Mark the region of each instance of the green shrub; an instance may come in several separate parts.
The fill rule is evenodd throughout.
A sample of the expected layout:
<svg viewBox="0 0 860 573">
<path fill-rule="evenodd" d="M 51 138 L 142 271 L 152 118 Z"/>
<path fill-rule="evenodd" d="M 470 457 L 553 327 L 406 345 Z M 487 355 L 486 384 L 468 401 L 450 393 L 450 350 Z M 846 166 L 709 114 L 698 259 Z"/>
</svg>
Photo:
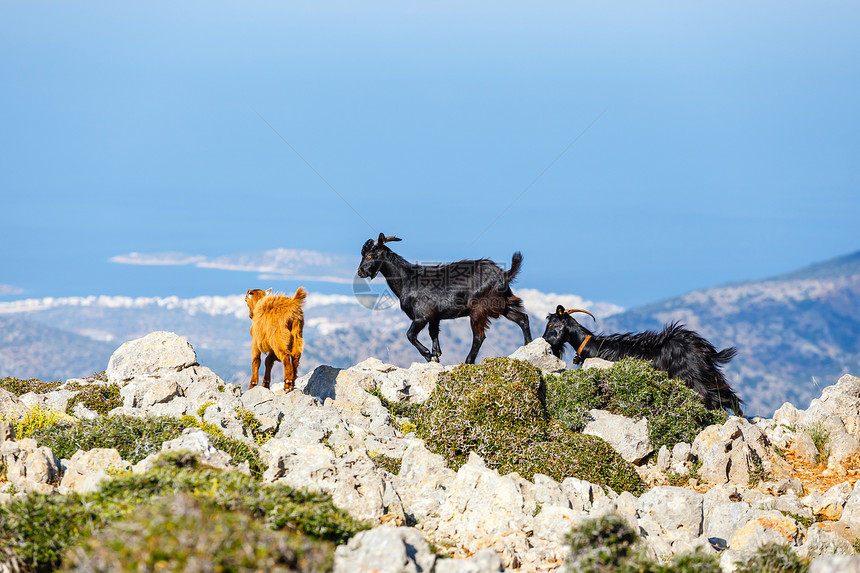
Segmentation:
<svg viewBox="0 0 860 573">
<path fill-rule="evenodd" d="M 138 513 L 110 525 L 67 553 L 62 571 L 112 571 L 134 573 L 141 571 L 211 572 L 216 571 L 254 572 L 259 571 L 314 572 L 329 571 L 333 563 L 334 546 L 330 542 L 312 540 L 300 533 L 287 533 L 273 531 L 248 514 L 238 511 L 230 511 L 184 494 L 164 499 Z"/>
<path fill-rule="evenodd" d="M 568 571 L 580 573 L 715 573 L 721 572 L 718 556 L 698 552 L 676 555 L 668 562 L 662 563 L 649 559 L 645 549 L 639 541 L 639 537 L 630 527 L 623 518 L 617 515 L 606 515 L 601 517 L 588 519 L 572 529 L 566 541 L 571 546 L 566 563 Z"/>
<path fill-rule="evenodd" d="M 787 545 L 776 543 L 772 543 L 761 546 L 751 557 L 736 564 L 735 573 L 806 573 L 809 569 L 809 562 L 800 557 Z"/>
<path fill-rule="evenodd" d="M 565 541 L 570 547 L 567 563 L 571 571 L 578 571 L 596 573 L 621 571 L 625 565 L 629 570 L 632 561 L 639 560 L 638 536 L 620 516 L 610 514 L 598 518 L 588 519 L 572 529 Z"/>
<path fill-rule="evenodd" d="M 830 432 L 823 424 L 819 422 L 806 429 L 811 438 L 815 446 L 817 451 L 815 459 L 816 464 L 822 465 L 826 463 L 830 456 Z"/>
<path fill-rule="evenodd" d="M 602 440 L 575 434 L 550 420 L 543 404 L 544 388 L 540 371 L 527 363 L 506 358 L 485 359 L 479 366 L 462 364 L 440 377 L 435 390 L 427 401 L 415 410 L 414 418 L 418 433 L 430 450 L 442 455 L 455 470 L 467 462 L 470 451 L 474 451 L 491 467 L 503 474 L 515 471 L 527 479 L 533 479 L 534 473 L 542 473 L 559 480 L 569 477 L 578 477 L 617 489 L 639 493 L 645 489 L 635 470 Z"/>
<path fill-rule="evenodd" d="M 80 403 L 85 407 L 99 414 L 104 416 L 113 409 L 122 406 L 123 402 L 120 392 L 121 387 L 117 383 L 107 384 L 101 384 L 96 383 L 84 385 L 67 385 L 67 389 L 73 389 L 79 392 L 69 400 L 66 409 L 66 414 L 71 414 L 75 405 Z"/>
<path fill-rule="evenodd" d="M 61 412 L 34 405 L 22 419 L 12 421 L 16 439 L 18 440 L 31 437 L 41 432 L 49 431 L 61 424 L 68 423 Z"/>
<path fill-rule="evenodd" d="M 0 378 L 0 388 L 4 389 L 18 396 L 22 395 L 29 392 L 46 393 L 57 389 L 62 385 L 62 381 L 44 381 L 37 379 L 20 379 L 12 377 Z"/>
<path fill-rule="evenodd" d="M 100 417 L 93 420 L 84 420 L 76 424 L 65 424 L 35 431 L 32 435 L 40 445 L 50 447 L 58 458 L 70 458 L 79 449 L 86 451 L 95 448 L 116 448 L 123 459 L 135 464 L 150 454 L 159 452 L 163 442 L 179 437 L 186 425 L 178 419 L 165 417 L 155 418 L 140 418 L 124 416 Z"/>
<path fill-rule="evenodd" d="M 125 475 L 105 482 L 98 491 L 85 495 L 73 494 L 61 496 L 31 494 L 0 505 L 0 560 L 15 563 L 25 572 L 51 572 L 59 566 L 66 550 L 113 522 L 139 514 L 158 499 L 183 494 L 191 495 L 200 502 L 223 511 L 240 512 L 274 530 L 302 533 L 312 538 L 340 544 L 367 526 L 334 507 L 330 499 L 322 495 L 296 490 L 283 485 L 264 485 L 241 473 L 198 468 L 194 458 L 178 453 L 162 457 L 154 470 L 144 475 Z"/>
<path fill-rule="evenodd" d="M 242 421 L 243 425 L 251 434 L 254 440 L 257 445 L 262 445 L 274 436 L 276 430 L 264 431 L 262 429 L 262 424 L 251 411 L 244 408 L 237 408 L 235 411 L 238 418 Z"/>
<path fill-rule="evenodd" d="M 728 418 L 724 412 L 706 409 L 699 395 L 686 387 L 682 381 L 669 379 L 665 372 L 655 370 L 647 361 L 623 359 L 607 369 L 570 370 L 556 376 L 549 376 L 547 382 L 547 409 L 551 416 L 576 431 L 582 430 L 588 420 L 588 410 L 600 409 L 632 418 L 647 417 L 651 444 L 657 450 L 664 445 L 671 449 L 678 442 L 692 442 L 697 434 L 708 425 L 724 423 Z"/>
<path fill-rule="evenodd" d="M 200 421 L 192 416 L 184 416 L 180 419 L 168 417 L 153 417 L 141 418 L 124 416 L 100 417 L 93 420 L 84 420 L 76 424 L 63 423 L 38 429 L 31 436 L 41 445 L 50 447 L 58 458 L 70 458 L 79 449 L 86 451 L 95 448 L 116 448 L 122 458 L 134 464 L 151 454 L 160 452 L 163 442 L 178 438 L 187 427 L 198 427 L 207 432 L 213 445 L 230 455 L 235 466 L 247 461 L 252 475 L 257 478 L 261 477 L 266 467 L 256 447 L 241 440 L 225 436 L 220 428 L 212 424 Z"/>
</svg>

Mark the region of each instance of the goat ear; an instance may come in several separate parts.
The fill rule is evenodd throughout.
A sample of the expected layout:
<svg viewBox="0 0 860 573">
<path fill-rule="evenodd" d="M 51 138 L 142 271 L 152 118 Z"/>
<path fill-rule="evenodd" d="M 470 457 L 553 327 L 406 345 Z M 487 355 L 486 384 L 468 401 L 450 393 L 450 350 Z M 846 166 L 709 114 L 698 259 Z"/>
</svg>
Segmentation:
<svg viewBox="0 0 860 573">
<path fill-rule="evenodd" d="M 271 294 L 272 290 L 272 288 L 270 288 L 266 290 L 265 293 L 267 295 Z"/>
<path fill-rule="evenodd" d="M 395 236 L 386 236 L 385 238 L 385 242 L 397 242 L 403 240 Z"/>
<path fill-rule="evenodd" d="M 565 314 L 565 310 L 563 306 L 562 305 L 558 305 L 556 311 L 556 312 L 559 316 L 563 316 Z"/>
</svg>

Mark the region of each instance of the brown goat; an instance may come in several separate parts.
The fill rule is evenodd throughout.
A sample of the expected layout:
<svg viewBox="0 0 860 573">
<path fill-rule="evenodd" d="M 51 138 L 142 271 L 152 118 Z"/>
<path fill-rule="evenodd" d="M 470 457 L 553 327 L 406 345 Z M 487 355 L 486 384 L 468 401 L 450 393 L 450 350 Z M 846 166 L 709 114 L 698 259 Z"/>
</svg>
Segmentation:
<svg viewBox="0 0 860 573">
<path fill-rule="evenodd" d="M 249 309 L 249 316 L 253 322 L 250 331 L 252 338 L 252 375 L 249 389 L 257 386 L 262 353 L 266 353 L 265 370 L 263 381 L 263 388 L 270 388 L 272 366 L 276 360 L 281 361 L 284 367 L 284 392 L 293 390 L 303 346 L 302 332 L 304 323 L 302 305 L 307 295 L 305 288 L 299 287 L 292 298 L 284 295 L 271 294 L 271 290 L 252 289 L 247 291 L 245 299 Z"/>
</svg>

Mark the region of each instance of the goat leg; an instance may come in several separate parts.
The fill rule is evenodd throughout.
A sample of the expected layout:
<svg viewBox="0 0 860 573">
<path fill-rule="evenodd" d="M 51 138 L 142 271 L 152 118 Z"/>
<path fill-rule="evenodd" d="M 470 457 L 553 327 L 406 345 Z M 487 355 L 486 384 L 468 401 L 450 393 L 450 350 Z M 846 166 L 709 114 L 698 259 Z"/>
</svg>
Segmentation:
<svg viewBox="0 0 860 573">
<path fill-rule="evenodd" d="M 277 358 L 273 350 L 267 356 L 265 360 L 265 370 L 263 382 L 263 388 L 270 388 L 271 377 L 271 373 L 273 365 Z"/>
<path fill-rule="evenodd" d="M 442 354 L 439 340 L 440 320 L 434 319 L 429 322 L 429 332 L 432 342 L 432 353 L 430 361 L 439 363 L 439 358 Z"/>
<path fill-rule="evenodd" d="M 249 389 L 255 387 L 258 383 L 259 373 L 259 369 L 261 364 L 260 351 L 255 347 L 252 351 L 252 369 L 251 380 L 249 385 Z"/>
<path fill-rule="evenodd" d="M 523 311 L 509 307 L 507 307 L 503 314 L 507 318 L 518 325 L 522 330 L 524 338 L 524 344 L 528 344 L 533 341 L 530 329 L 528 315 Z"/>
<path fill-rule="evenodd" d="M 407 338 L 411 344 L 416 347 L 423 357 L 429 362 L 433 359 L 430 350 L 419 341 L 417 337 L 418 335 L 427 323 L 427 319 L 414 319 L 407 332 Z"/>
</svg>

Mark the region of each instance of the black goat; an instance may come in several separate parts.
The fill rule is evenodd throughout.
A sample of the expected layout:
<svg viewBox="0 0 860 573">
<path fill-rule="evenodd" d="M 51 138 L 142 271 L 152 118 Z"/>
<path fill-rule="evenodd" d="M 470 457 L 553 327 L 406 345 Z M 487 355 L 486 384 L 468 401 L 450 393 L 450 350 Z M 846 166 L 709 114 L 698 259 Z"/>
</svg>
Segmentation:
<svg viewBox="0 0 860 573">
<path fill-rule="evenodd" d="M 586 358 L 596 357 L 612 361 L 628 357 L 651 361 L 654 368 L 667 372 L 670 378 L 682 380 L 703 398 L 705 406 L 710 409 L 723 409 L 730 408 L 739 416 L 743 415 L 740 406 L 743 402 L 727 383 L 721 367 L 735 357 L 737 350 L 732 347 L 718 352 L 713 345 L 696 333 L 685 328 L 677 322 L 667 325 L 661 333 L 651 331 L 603 336 L 595 335 L 581 325 L 570 314 L 576 312 L 583 312 L 595 318 L 590 312 L 580 309 L 566 309 L 559 304 L 555 312 L 547 316 L 548 321 L 543 337 L 549 344 L 557 357 L 561 356 L 565 343 L 570 343 L 577 352 L 576 363 Z"/>
<path fill-rule="evenodd" d="M 457 261 L 446 265 L 427 266 L 411 264 L 388 248 L 384 243 L 402 240 L 381 233 L 376 240 L 368 239 L 361 249 L 362 260 L 357 271 L 359 277 L 373 279 L 381 271 L 393 293 L 399 298 L 401 308 L 412 321 L 406 336 L 427 361 L 439 361 L 441 350 L 438 339 L 440 320 L 470 316 L 473 339 L 465 364 L 473 364 L 484 339 L 491 319 L 504 316 L 521 327 L 526 345 L 532 340 L 528 317 L 519 298 L 514 296 L 509 286 L 521 268 L 522 256 L 519 252 L 514 253 L 510 270 L 504 271 L 492 261 L 486 259 Z M 416 337 L 428 323 L 433 348 L 431 353 Z"/>
</svg>

